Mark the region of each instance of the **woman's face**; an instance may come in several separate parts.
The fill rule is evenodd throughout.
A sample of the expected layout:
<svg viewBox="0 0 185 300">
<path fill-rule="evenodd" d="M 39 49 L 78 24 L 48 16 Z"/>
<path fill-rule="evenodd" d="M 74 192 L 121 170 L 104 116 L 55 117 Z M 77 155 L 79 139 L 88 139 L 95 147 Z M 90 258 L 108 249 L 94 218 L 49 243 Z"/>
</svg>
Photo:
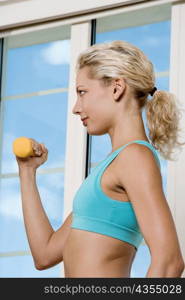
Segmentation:
<svg viewBox="0 0 185 300">
<path fill-rule="evenodd" d="M 85 122 L 84 126 L 87 126 L 87 130 L 89 134 L 96 135 L 101 135 L 107 133 L 110 126 L 110 122 L 112 121 L 115 108 L 113 98 L 112 96 L 113 88 L 112 86 L 104 87 L 100 81 L 101 80 L 92 79 L 88 78 L 88 67 L 84 67 L 77 72 L 76 82 L 77 100 L 73 108 L 72 112 L 75 114 L 79 114 L 80 118 L 88 117 Z"/>
</svg>

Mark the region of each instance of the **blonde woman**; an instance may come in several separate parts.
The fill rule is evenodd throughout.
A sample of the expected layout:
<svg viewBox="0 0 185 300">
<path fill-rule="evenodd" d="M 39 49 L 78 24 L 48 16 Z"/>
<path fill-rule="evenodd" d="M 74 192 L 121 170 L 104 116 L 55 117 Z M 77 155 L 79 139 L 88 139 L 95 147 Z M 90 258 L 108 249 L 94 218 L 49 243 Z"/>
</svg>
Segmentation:
<svg viewBox="0 0 185 300">
<path fill-rule="evenodd" d="M 167 92 L 156 90 L 153 65 L 140 49 L 124 41 L 114 41 L 109 43 L 104 43 L 91 46 L 78 57 L 76 83 L 77 99 L 72 112 L 78 116 L 90 135 L 98 135 L 109 134 L 112 146 L 112 152 L 94 168 L 78 190 L 74 198 L 72 211 L 58 230 L 54 232 L 43 209 L 36 183 L 36 169 L 47 160 L 48 152 L 45 146 L 34 141 L 38 156 L 25 159 L 17 159 L 19 170 L 24 218 L 28 239 L 36 268 L 42 270 L 49 268 L 63 261 L 65 273 L 65 277 L 130 277 L 131 267 L 138 248 L 144 238 L 149 248 L 151 256 L 151 262 L 145 277 L 180 277 L 184 269 L 184 263 L 173 219 L 163 191 L 159 160 L 156 148 L 165 159 L 172 159 L 172 153 L 175 148 L 184 145 L 178 141 L 180 111 L 173 95 Z M 150 141 L 146 135 L 141 113 L 145 108 Z"/>
</svg>

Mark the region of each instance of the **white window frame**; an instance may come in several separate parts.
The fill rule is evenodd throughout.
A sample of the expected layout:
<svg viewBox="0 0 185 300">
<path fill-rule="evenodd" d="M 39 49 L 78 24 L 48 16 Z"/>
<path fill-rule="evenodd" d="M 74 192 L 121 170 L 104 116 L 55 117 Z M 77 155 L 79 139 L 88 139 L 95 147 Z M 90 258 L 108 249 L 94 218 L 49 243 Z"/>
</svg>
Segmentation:
<svg viewBox="0 0 185 300">
<path fill-rule="evenodd" d="M 180 2 L 173 5 L 172 4 L 171 26 L 171 46 L 170 69 L 170 91 L 176 95 L 178 99 L 182 106 L 183 110 L 185 109 L 185 87 L 184 83 L 185 73 L 185 60 L 184 56 L 185 50 L 185 17 L 185 3 Z M 185 147 L 183 147 L 183 150 L 180 154 L 177 161 L 168 161 L 167 168 L 167 199 L 169 203 L 174 219 L 184 260 L 185 260 L 185 231 L 184 233 L 185 221 L 184 215 L 185 209 L 185 186 L 184 182 L 185 174 Z M 183 113 L 180 125 L 183 131 L 181 136 L 184 143 L 185 137 L 185 114 Z M 185 270 L 182 275 L 182 277 L 185 277 Z"/>
<path fill-rule="evenodd" d="M 79 0 L 77 5 L 75 5 L 74 0 L 63 1 L 59 0 L 39 0 L 35 1 L 17 0 L 12 1 L 8 1 L 5 3 L 0 3 L 0 29 L 10 28 L 20 26 L 49 21 L 59 19 L 65 19 L 70 17 L 76 15 L 86 14 L 92 12 L 102 11 L 118 7 L 143 2 L 143 0 L 100 0 Z M 22 13 L 16 13 L 14 12 L 21 12 Z M 167 0 L 163 0 L 164 3 Z"/>
</svg>

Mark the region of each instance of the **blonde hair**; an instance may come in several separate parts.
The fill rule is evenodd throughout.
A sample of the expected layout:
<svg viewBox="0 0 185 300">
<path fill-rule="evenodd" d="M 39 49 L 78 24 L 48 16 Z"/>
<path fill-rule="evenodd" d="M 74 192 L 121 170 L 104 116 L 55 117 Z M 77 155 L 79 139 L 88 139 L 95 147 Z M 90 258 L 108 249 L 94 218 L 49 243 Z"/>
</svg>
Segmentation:
<svg viewBox="0 0 185 300">
<path fill-rule="evenodd" d="M 149 130 L 149 137 L 153 145 L 165 159 L 174 160 L 171 156 L 174 148 L 179 147 L 185 144 L 178 141 L 178 136 L 180 131 L 179 124 L 182 108 L 180 108 L 180 104 L 172 93 L 164 91 L 155 91 L 152 99 L 148 99 L 149 94 L 151 93 L 155 86 L 155 76 L 153 66 L 151 62 L 139 48 L 127 42 L 119 40 L 106 43 L 96 44 L 89 47 L 78 56 L 76 67 L 76 71 L 86 66 L 90 67 L 88 75 L 92 79 L 100 79 L 105 86 L 109 85 L 114 78 L 124 78 L 129 86 L 138 102 L 140 109 L 146 108 L 147 125 Z"/>
</svg>

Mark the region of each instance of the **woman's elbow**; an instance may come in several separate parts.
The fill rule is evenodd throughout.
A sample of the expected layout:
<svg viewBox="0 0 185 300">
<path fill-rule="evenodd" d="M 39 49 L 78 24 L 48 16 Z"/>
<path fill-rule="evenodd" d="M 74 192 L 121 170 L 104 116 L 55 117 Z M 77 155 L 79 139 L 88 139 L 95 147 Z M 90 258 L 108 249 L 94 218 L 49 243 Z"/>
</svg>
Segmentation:
<svg viewBox="0 0 185 300">
<path fill-rule="evenodd" d="M 34 260 L 34 264 L 36 269 L 41 271 L 44 270 L 48 269 L 56 265 L 62 261 L 57 260 L 59 261 L 55 260 L 50 260 L 47 258 L 45 259 L 43 258 L 39 260 Z"/>
<path fill-rule="evenodd" d="M 185 264 L 182 256 L 172 255 L 174 256 L 169 255 L 166 253 L 165 257 L 161 255 L 156 255 L 151 257 L 151 263 L 149 275 L 154 275 L 157 277 L 170 277 L 174 278 L 177 277 L 181 277 L 182 274 L 185 268 Z"/>
<path fill-rule="evenodd" d="M 44 255 L 42 254 L 44 253 L 40 254 L 38 257 L 38 254 L 36 258 L 36 256 L 33 256 L 34 265 L 37 270 L 43 270 L 47 269 L 51 267 L 51 261 L 50 261 L 48 256 Z"/>
<path fill-rule="evenodd" d="M 183 259 L 180 259 L 176 264 L 174 268 L 175 268 L 177 275 L 177 277 L 181 277 L 181 276 L 185 269 L 185 264 Z"/>
<path fill-rule="evenodd" d="M 45 261 L 34 261 L 34 264 L 36 269 L 42 271 L 40 270 L 44 270 L 47 269 L 51 267 L 51 265 Z"/>
<path fill-rule="evenodd" d="M 179 260 L 174 260 L 167 264 L 166 267 L 166 276 L 169 277 L 175 277 L 173 278 L 177 277 L 177 278 L 181 277 L 182 274 L 185 268 L 184 260 L 182 259 L 177 259 Z"/>
</svg>

